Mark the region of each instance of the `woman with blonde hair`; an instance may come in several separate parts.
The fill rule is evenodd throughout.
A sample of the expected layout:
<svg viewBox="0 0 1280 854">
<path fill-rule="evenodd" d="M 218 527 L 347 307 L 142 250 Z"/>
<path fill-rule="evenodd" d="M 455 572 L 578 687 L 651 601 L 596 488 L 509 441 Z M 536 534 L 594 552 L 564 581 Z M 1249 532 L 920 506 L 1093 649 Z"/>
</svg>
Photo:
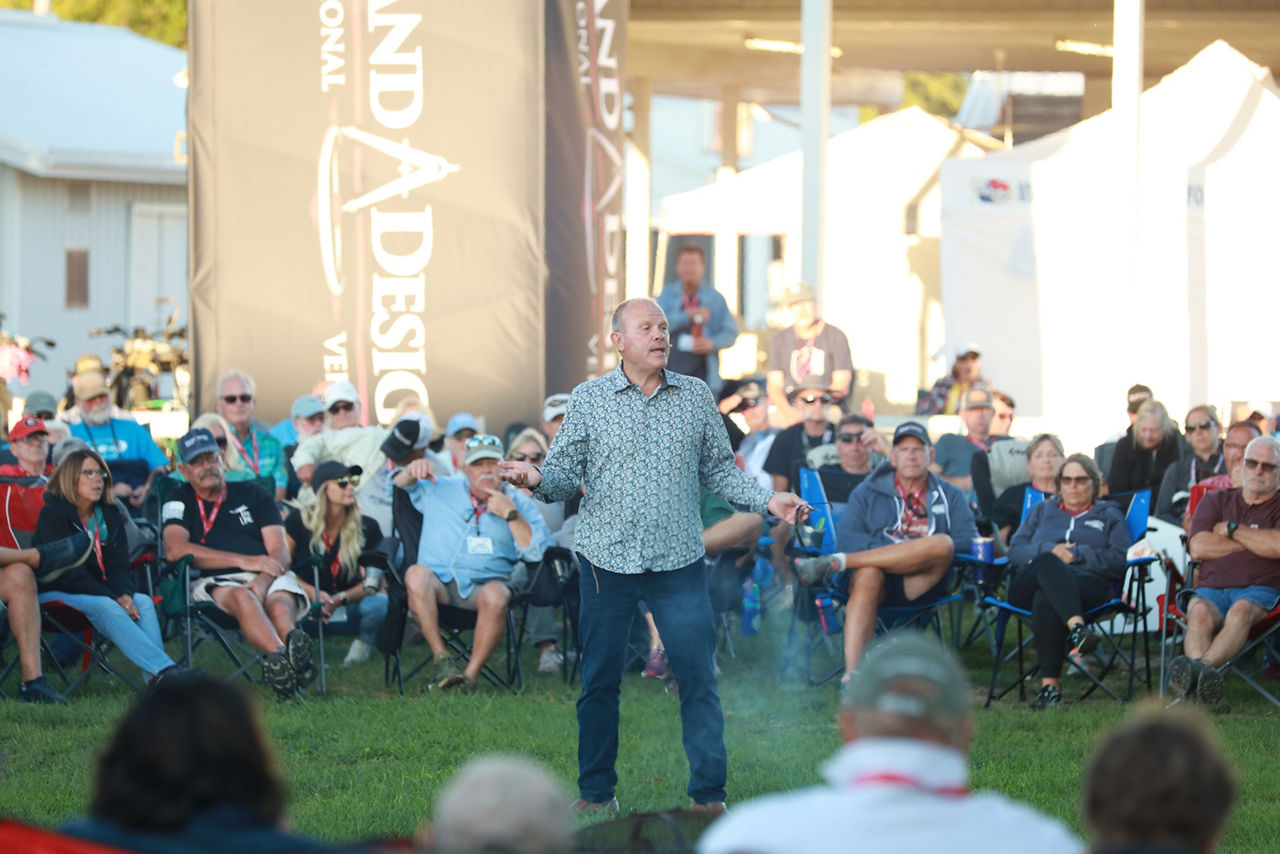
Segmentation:
<svg viewBox="0 0 1280 854">
<path fill-rule="evenodd" d="M 362 515 L 354 496 L 363 470 L 358 466 L 347 466 L 336 461 L 327 461 L 316 467 L 311 479 L 316 498 L 312 505 L 293 508 L 283 523 L 292 559 L 292 568 L 310 598 L 321 605 L 322 618 L 330 625 L 344 618 L 357 634 L 343 663 L 344 667 L 367 661 L 376 642 L 377 631 L 387 615 L 387 596 L 366 585 L 366 570 L 360 563 L 361 554 L 381 544 L 383 535 L 376 521 Z M 320 559 L 319 590 L 314 589 L 308 579 L 314 578 L 308 564 Z"/>
<path fill-rule="evenodd" d="M 1149 489 L 1157 495 L 1166 470 L 1183 456 L 1182 438 L 1163 404 L 1155 400 L 1147 400 L 1142 403 L 1128 432 L 1117 443 L 1109 472 L 1106 479 L 1112 493 L 1123 493 Z"/>
</svg>

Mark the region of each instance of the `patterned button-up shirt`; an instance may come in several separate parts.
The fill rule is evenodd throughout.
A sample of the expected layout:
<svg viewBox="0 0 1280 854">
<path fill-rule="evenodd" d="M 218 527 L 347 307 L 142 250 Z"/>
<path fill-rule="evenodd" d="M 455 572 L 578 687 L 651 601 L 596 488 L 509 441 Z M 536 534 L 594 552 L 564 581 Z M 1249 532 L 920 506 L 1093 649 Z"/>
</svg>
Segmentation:
<svg viewBox="0 0 1280 854">
<path fill-rule="evenodd" d="M 542 480 L 533 495 L 545 501 L 569 500 L 581 486 L 585 487 L 576 535 L 576 550 L 602 569 L 620 573 L 675 570 L 704 555 L 699 507 L 699 482 L 743 511 L 763 513 L 772 494 L 737 468 L 721 416 L 705 382 L 668 371 L 662 383 L 649 398 L 625 376 L 620 364 L 615 371 L 580 385 L 572 392 L 564 419 L 541 470 Z"/>
</svg>

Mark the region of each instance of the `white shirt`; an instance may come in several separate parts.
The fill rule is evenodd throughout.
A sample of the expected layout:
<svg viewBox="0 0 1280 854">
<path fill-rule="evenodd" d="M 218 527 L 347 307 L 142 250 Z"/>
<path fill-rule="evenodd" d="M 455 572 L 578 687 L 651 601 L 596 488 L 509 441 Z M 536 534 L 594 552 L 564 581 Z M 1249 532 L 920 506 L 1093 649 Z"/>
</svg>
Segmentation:
<svg viewBox="0 0 1280 854">
<path fill-rule="evenodd" d="M 828 785 L 760 798 L 737 806 L 712 825 L 698 842 L 699 854 L 781 854 L 785 852 L 863 854 L 1079 854 L 1086 849 L 1062 823 L 994 792 L 968 794 L 968 757 L 953 748 L 911 739 L 866 737 L 844 745 L 821 769 Z"/>
<path fill-rule="evenodd" d="M 335 460 L 347 466 L 360 466 L 363 472 L 356 496 L 361 512 L 377 521 L 384 535 L 391 534 L 391 505 L 386 484 L 388 468 L 386 458 L 380 448 L 389 431 L 381 427 L 369 426 L 323 431 L 300 442 L 291 460 L 295 469 L 331 460 Z"/>
</svg>

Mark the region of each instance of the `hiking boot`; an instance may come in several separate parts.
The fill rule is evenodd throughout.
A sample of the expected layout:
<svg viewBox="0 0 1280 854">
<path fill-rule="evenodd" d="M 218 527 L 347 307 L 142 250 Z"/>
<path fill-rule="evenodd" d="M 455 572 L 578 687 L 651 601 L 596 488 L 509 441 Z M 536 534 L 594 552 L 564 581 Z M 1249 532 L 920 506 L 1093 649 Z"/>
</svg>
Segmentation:
<svg viewBox="0 0 1280 854">
<path fill-rule="evenodd" d="M 548 644 L 540 653 L 538 664 L 538 671 L 544 673 L 553 673 L 560 670 L 565 659 L 561 651 L 557 648 L 555 644 Z"/>
<path fill-rule="evenodd" d="M 81 566 L 93 551 L 93 541 L 83 529 L 68 537 L 35 547 L 40 555 L 39 566 L 33 570 L 37 580 L 41 585 L 45 585 L 64 574 L 68 570 Z"/>
<path fill-rule="evenodd" d="M 291 699 L 297 694 L 298 684 L 296 675 L 285 650 L 281 649 L 265 656 L 263 660 L 263 680 L 274 691 L 277 698 L 282 700 Z"/>
<path fill-rule="evenodd" d="M 1202 662 L 1197 659 L 1193 660 L 1183 654 L 1172 659 L 1169 666 L 1169 688 L 1182 699 L 1188 699 L 1195 695 L 1199 675 L 1203 668 Z"/>
<path fill-rule="evenodd" d="M 1034 711 L 1039 711 L 1054 707 L 1061 707 L 1066 705 L 1060 688 L 1050 685 L 1043 685 L 1034 699 L 1030 702 L 1030 709 Z"/>
<path fill-rule="evenodd" d="M 728 811 L 727 804 L 723 801 L 700 803 L 691 799 L 688 809 L 691 812 L 706 815 L 713 818 L 719 817 Z"/>
<path fill-rule="evenodd" d="M 795 559 L 795 567 L 801 583 L 810 587 L 819 585 L 825 582 L 829 575 L 836 571 L 836 561 L 830 556 L 820 556 L 816 557 L 804 557 Z"/>
<path fill-rule="evenodd" d="M 455 687 L 464 680 L 463 671 L 465 664 L 459 657 L 447 651 L 433 655 L 432 662 L 434 669 L 434 685 L 437 690 L 448 690 Z"/>
<path fill-rule="evenodd" d="M 1095 650 L 1099 643 L 1098 636 L 1089 629 L 1085 624 L 1081 623 L 1072 628 L 1067 640 L 1068 656 L 1074 660 L 1078 660 Z"/>
<path fill-rule="evenodd" d="M 60 694 L 56 692 L 42 675 L 28 682 L 24 682 L 19 686 L 17 698 L 21 703 L 60 704 L 66 705 L 68 701 Z"/>
<path fill-rule="evenodd" d="M 309 635 L 303 630 L 298 627 L 289 632 L 285 639 L 285 648 L 288 661 L 294 671 L 298 687 L 304 687 L 314 682 L 316 675 L 316 669 L 312 659 L 313 649 L 313 642 Z"/>
<path fill-rule="evenodd" d="M 464 674 L 460 674 L 455 677 L 440 681 L 439 688 L 441 692 L 453 695 L 465 695 L 474 693 L 477 689 L 477 683 Z"/>
<path fill-rule="evenodd" d="M 610 816 L 617 815 L 621 809 L 615 796 L 606 801 L 596 802 L 587 801 L 581 798 L 574 801 L 570 806 L 571 812 L 579 816 L 592 816 L 599 815 Z"/>
<path fill-rule="evenodd" d="M 1223 675 L 1214 667 L 1204 663 L 1197 680 L 1195 697 L 1208 711 L 1217 711 L 1219 707 L 1224 705 L 1223 700 L 1225 688 Z"/>
<path fill-rule="evenodd" d="M 667 675 L 667 661 L 664 647 L 652 647 L 649 651 L 642 674 L 643 678 L 662 679 Z"/>
<path fill-rule="evenodd" d="M 346 668 L 356 664 L 360 664 L 366 662 L 370 657 L 372 650 L 371 646 L 359 638 L 355 638 L 352 642 L 348 652 L 342 663 L 342 667 Z"/>
<path fill-rule="evenodd" d="M 165 668 L 151 677 L 146 686 L 148 691 L 153 691 L 164 685 L 177 686 L 193 684 L 201 679 L 207 677 L 207 673 L 202 669 L 194 669 L 175 664 Z"/>
</svg>

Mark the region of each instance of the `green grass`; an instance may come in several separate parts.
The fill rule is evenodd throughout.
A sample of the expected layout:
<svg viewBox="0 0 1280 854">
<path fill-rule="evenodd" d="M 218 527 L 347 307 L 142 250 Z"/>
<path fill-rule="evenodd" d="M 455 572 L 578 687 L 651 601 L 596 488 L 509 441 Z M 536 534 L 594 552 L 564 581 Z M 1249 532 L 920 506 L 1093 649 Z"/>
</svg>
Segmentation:
<svg viewBox="0 0 1280 854">
<path fill-rule="evenodd" d="M 489 752 L 519 753 L 545 763 L 571 793 L 576 775 L 576 686 L 537 672 L 533 657 L 526 658 L 526 690 L 517 697 L 490 687 L 468 697 L 400 696 L 383 685 L 380 658 L 352 671 L 337 668 L 349 641 L 341 637 L 326 644 L 331 666 L 328 696 L 287 704 L 274 703 L 265 688 L 253 687 L 292 796 L 291 817 L 301 833 L 340 842 L 408 834 L 429 814 L 440 786 L 469 756 Z M 730 801 L 819 783 L 818 766 L 840 743 L 834 721 L 838 697 L 834 684 L 809 689 L 795 677 L 777 678 L 786 623 L 780 613 L 767 619 L 761 636 L 735 639 L 738 659 L 723 662 L 722 692 L 730 766 Z M 125 686 L 96 674 L 69 707 L 42 707 L 0 702 L 0 813 L 47 827 L 85 812 L 95 756 L 132 697 Z M 972 752 L 974 788 L 999 790 L 1066 821 L 1083 837 L 1079 811 L 1081 773 L 1099 733 L 1124 719 L 1132 708 L 1101 698 L 1034 715 L 1013 695 L 986 711 L 980 707 L 986 691 L 974 688 L 977 735 Z M 657 683 L 628 673 L 623 686 L 618 795 L 625 811 L 651 811 L 686 805 L 687 770 L 681 745 L 677 701 Z M 1227 685 L 1232 711 L 1210 721 L 1242 775 L 1242 793 L 1220 852 L 1258 852 L 1280 836 L 1280 775 L 1275 773 L 1278 711 L 1230 676 Z M 975 685 L 986 683 L 988 657 L 978 643 L 963 654 Z M 216 671 L 222 667 L 209 648 L 198 662 Z M 415 661 L 424 647 L 408 648 L 406 657 Z M 14 679 L 3 687 L 12 696 Z"/>
</svg>

